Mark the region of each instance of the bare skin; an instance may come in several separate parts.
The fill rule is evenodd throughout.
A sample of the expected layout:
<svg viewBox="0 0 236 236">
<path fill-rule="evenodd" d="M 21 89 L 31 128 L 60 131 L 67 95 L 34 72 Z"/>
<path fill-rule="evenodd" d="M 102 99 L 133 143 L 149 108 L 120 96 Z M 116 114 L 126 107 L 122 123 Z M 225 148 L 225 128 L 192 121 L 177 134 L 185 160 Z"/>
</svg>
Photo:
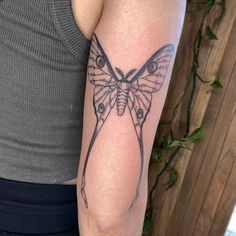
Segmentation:
<svg viewBox="0 0 236 236">
<path fill-rule="evenodd" d="M 81 0 L 79 1 L 75 0 L 71 0 L 71 5 L 75 20 L 81 31 L 87 39 L 91 40 L 92 36 L 93 33 L 98 23 L 102 13 L 103 5 L 103 0 L 95 0 L 97 1 L 89 0 Z M 74 178 L 74 179 L 66 181 L 59 184 L 75 184 L 75 186 L 77 182 L 77 178 Z"/>
<path fill-rule="evenodd" d="M 182 28 L 186 4 L 186 0 L 150 0 L 146 1 L 138 0 L 72 0 L 72 6 L 77 24 L 87 39 L 91 40 L 91 48 L 88 63 L 84 109 L 83 137 L 78 175 L 77 183 L 78 215 L 79 231 L 81 236 L 141 236 L 148 194 L 148 167 L 157 126 L 161 115 L 167 93 L 173 66 Z"/>
</svg>

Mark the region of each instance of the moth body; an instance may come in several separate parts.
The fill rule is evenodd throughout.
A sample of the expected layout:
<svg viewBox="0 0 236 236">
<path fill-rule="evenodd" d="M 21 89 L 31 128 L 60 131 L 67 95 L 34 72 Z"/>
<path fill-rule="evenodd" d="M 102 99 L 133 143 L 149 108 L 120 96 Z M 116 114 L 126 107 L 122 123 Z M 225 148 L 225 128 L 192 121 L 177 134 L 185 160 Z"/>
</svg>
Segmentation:
<svg viewBox="0 0 236 236">
<path fill-rule="evenodd" d="M 126 106 L 128 102 L 129 91 L 130 87 L 130 83 L 127 81 L 122 81 L 118 84 L 117 91 L 117 112 L 119 116 L 122 116 L 124 113 Z"/>
</svg>

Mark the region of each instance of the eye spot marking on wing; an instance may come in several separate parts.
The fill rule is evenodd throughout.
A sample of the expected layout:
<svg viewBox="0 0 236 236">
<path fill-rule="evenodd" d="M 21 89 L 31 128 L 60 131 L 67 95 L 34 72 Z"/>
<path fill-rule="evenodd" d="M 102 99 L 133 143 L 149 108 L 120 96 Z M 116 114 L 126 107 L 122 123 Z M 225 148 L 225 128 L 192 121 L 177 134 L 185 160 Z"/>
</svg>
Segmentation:
<svg viewBox="0 0 236 236">
<path fill-rule="evenodd" d="M 96 59 L 96 64 L 99 68 L 103 68 L 105 64 L 105 60 L 103 56 L 99 55 L 98 55 Z"/>
<path fill-rule="evenodd" d="M 98 106 L 98 112 L 102 114 L 104 113 L 106 109 L 103 103 L 100 103 Z"/>
<path fill-rule="evenodd" d="M 142 108 L 139 108 L 136 113 L 138 119 L 142 119 L 143 117 L 143 115 L 144 113 Z"/>
<path fill-rule="evenodd" d="M 148 73 L 152 74 L 156 72 L 158 68 L 157 62 L 154 61 L 152 62 L 148 65 L 147 71 L 148 69 Z"/>
</svg>

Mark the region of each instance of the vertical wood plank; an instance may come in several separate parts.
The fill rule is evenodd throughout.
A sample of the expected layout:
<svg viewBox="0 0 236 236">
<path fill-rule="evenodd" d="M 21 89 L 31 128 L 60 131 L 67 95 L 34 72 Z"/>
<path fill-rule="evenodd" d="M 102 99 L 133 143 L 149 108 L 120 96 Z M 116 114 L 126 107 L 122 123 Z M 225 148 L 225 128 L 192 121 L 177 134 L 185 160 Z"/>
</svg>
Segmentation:
<svg viewBox="0 0 236 236">
<path fill-rule="evenodd" d="M 234 163 L 231 174 L 230 175 L 224 191 L 223 195 L 219 204 L 214 218 L 209 232 L 207 236 L 223 236 L 225 232 L 227 226 L 234 207 L 236 202 L 236 193 L 235 189 L 236 185 L 235 183 L 236 177 L 236 162 L 234 162 Z M 235 152 L 234 155 L 235 157 Z"/>
<path fill-rule="evenodd" d="M 202 235 L 200 236 L 208 235 L 210 228 L 220 201 L 223 195 L 226 184 L 227 184 L 228 178 L 232 170 L 232 165 L 233 167 L 236 157 L 236 102 L 232 107 L 234 114 L 233 120 L 231 124 L 228 128 L 228 133 L 219 159 L 215 170 L 205 199 L 194 230 L 194 235 Z M 235 72 L 232 76 L 232 80 L 235 81 L 236 73 L 236 66 L 235 68 Z M 229 89 L 234 90 L 236 89 L 236 84 Z M 234 191 L 234 189 L 231 190 Z M 236 100 L 236 95 L 235 98 Z M 236 182 L 235 185 L 236 187 Z"/>
<path fill-rule="evenodd" d="M 185 213 L 188 208 L 188 204 L 190 201 L 194 187 L 200 171 L 202 163 L 204 159 L 204 155 L 209 147 L 209 143 L 214 129 L 218 114 L 222 105 L 231 75 L 233 67 L 235 63 L 236 48 L 235 44 L 236 32 L 236 22 L 234 28 L 231 34 L 228 45 L 226 49 L 225 53 L 221 67 L 221 81 L 224 85 L 223 89 L 214 90 L 206 113 L 204 119 L 203 125 L 205 133 L 204 137 L 201 143 L 195 146 L 192 156 L 190 160 L 188 168 L 185 175 L 183 184 L 180 192 L 178 196 L 177 202 L 171 219 L 169 222 L 170 227 L 169 227 L 166 235 L 177 235 L 176 231 L 178 232 L 184 217 Z"/>
<path fill-rule="evenodd" d="M 194 226 L 196 223 L 201 210 L 201 207 L 205 199 L 210 183 L 213 174 L 220 154 L 223 147 L 225 138 L 234 113 L 234 106 L 236 99 L 236 93 L 234 92 L 236 88 L 236 80 L 232 79 L 230 87 L 233 89 L 227 90 L 221 109 L 220 113 L 218 115 L 217 121 L 213 131 L 211 139 L 208 145 L 208 148 L 204 156 L 204 159 L 200 169 L 198 178 L 195 184 L 191 199 L 183 221 L 181 229 L 179 233 L 181 235 L 194 235 Z"/>
<path fill-rule="evenodd" d="M 159 214 L 157 219 L 159 222 L 154 230 L 153 235 L 165 235 L 169 225 L 169 222 L 173 213 L 181 188 L 184 175 L 187 169 L 188 165 L 191 155 L 191 151 L 187 150 L 183 150 L 181 154 L 181 158 L 176 164 L 177 169 L 180 170 L 180 173 L 183 174 L 179 181 L 178 185 L 171 189 L 165 194 L 165 198 Z M 209 80 L 215 79 L 217 73 L 218 73 L 224 52 L 235 18 L 235 16 L 232 16 L 232 11 L 229 10 L 225 17 L 225 21 L 221 24 L 219 28 L 218 33 L 219 38 L 223 37 L 221 42 L 216 42 L 212 49 L 205 72 L 204 79 Z M 202 122 L 211 94 L 212 89 L 209 86 L 201 85 L 198 92 L 195 105 L 193 109 L 193 124 L 191 128 L 192 130 L 200 126 Z M 236 3 L 232 1 L 228 1 L 227 9 L 233 6 Z M 191 235 L 188 231 L 180 234 L 181 235 Z M 190 218 L 187 216 L 186 220 Z M 196 216 L 199 214 L 197 212 Z"/>
</svg>

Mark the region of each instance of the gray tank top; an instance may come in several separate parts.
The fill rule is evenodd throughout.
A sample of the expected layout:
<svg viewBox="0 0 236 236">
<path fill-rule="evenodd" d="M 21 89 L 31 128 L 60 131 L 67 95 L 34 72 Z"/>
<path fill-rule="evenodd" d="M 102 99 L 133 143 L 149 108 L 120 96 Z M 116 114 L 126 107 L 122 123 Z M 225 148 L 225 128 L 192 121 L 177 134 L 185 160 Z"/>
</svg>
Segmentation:
<svg viewBox="0 0 236 236">
<path fill-rule="evenodd" d="M 77 26 L 74 19 L 69 0 L 2 0 L 0 4 L 0 177 L 13 180 L 40 183 L 61 183 L 76 177 L 78 168 L 80 154 L 82 130 L 83 108 L 87 63 L 90 46 L 90 42 L 86 39 Z"/>
</svg>

